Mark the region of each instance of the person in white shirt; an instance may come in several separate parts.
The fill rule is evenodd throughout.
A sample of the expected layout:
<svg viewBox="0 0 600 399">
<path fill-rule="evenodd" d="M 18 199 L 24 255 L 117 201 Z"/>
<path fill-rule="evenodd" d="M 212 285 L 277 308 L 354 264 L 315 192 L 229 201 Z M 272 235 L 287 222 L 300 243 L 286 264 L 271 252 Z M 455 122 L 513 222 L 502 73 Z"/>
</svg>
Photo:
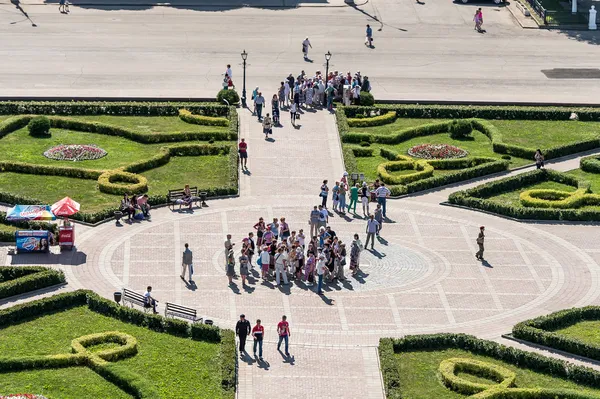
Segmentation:
<svg viewBox="0 0 600 399">
<path fill-rule="evenodd" d="M 359 85 L 356 85 L 352 90 L 352 95 L 355 105 L 360 105 L 360 93 L 361 89 Z"/>
<path fill-rule="evenodd" d="M 305 234 L 303 233 L 303 229 L 300 229 L 297 235 L 297 239 L 303 250 L 305 247 Z"/>
<path fill-rule="evenodd" d="M 309 47 L 312 48 L 312 46 L 307 36 L 304 41 L 302 43 L 302 50 L 304 55 L 304 59 L 307 60 L 308 58 L 308 49 Z"/>
<path fill-rule="evenodd" d="M 389 189 L 387 187 L 386 188 L 384 183 L 381 183 L 380 187 L 377 188 L 375 192 L 376 193 L 377 201 L 382 206 L 383 212 L 383 217 L 387 219 L 386 210 L 386 201 L 387 197 L 389 197 L 391 193 Z"/>
<path fill-rule="evenodd" d="M 288 259 L 288 255 L 284 252 L 283 248 L 279 248 L 277 252 L 274 257 L 275 261 L 276 284 L 280 286 L 280 275 L 284 276 L 283 277 L 284 285 L 288 285 L 287 272 L 286 274 L 285 267 Z"/>
<path fill-rule="evenodd" d="M 375 235 L 378 231 L 379 223 L 374 219 L 374 215 L 370 215 L 368 220 L 366 229 L 367 237 L 365 245 L 365 249 L 367 246 L 368 248 L 369 240 L 371 240 L 371 247 L 372 251 L 374 249 L 374 245 Z"/>
<path fill-rule="evenodd" d="M 322 287 L 324 275 L 327 268 L 325 259 L 325 255 L 321 253 L 320 255 L 319 253 L 319 259 L 317 263 L 318 286 L 317 290 L 317 294 L 321 295 L 323 294 Z"/>
<path fill-rule="evenodd" d="M 233 80 L 231 66 L 230 64 L 227 64 L 226 73 L 229 78 Z"/>
<path fill-rule="evenodd" d="M 262 278 L 263 280 L 268 278 L 269 272 L 270 258 L 270 254 L 268 248 L 268 246 L 264 246 L 261 253 L 260 254 L 261 260 Z"/>
<path fill-rule="evenodd" d="M 144 307 L 148 308 L 151 307 L 153 308 L 153 314 L 157 314 L 156 308 L 158 301 L 153 298 L 151 294 L 152 288 L 153 287 L 149 286 L 148 285 L 147 290 L 144 294 Z"/>
</svg>

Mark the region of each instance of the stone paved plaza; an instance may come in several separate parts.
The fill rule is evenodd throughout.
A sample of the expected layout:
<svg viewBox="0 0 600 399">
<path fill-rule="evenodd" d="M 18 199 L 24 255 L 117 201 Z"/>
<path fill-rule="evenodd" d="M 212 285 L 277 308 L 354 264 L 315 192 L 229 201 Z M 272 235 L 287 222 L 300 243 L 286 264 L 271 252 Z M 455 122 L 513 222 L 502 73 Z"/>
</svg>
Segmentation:
<svg viewBox="0 0 600 399">
<path fill-rule="evenodd" d="M 600 244 L 595 238 L 598 226 L 563 223 L 520 223 L 477 212 L 440 205 L 457 186 L 388 202 L 390 223 L 385 224 L 375 251 L 364 251 L 361 257 L 364 274 L 340 284 L 328 285 L 323 296 L 316 295 L 313 288 L 299 282 L 281 289 L 261 280 L 256 272 L 245 290 L 238 278 L 230 288 L 224 272 L 224 238 L 229 232 L 238 246 L 259 218 L 286 217 L 291 229 L 308 229 L 309 212 L 318 201 L 319 184 L 324 177 L 332 182 L 343 173 L 341 150 L 336 136 L 334 115 L 321 111 L 303 116 L 300 129 L 294 129 L 284 120 L 284 127 L 275 129 L 274 142 L 265 141 L 259 123 L 245 110 L 240 110 L 241 136 L 249 140 L 249 174 L 241 174 L 241 197 L 209 201 L 209 207 L 190 212 L 155 209 L 151 220 L 118 227 L 112 222 L 93 228 L 78 226 L 77 251 L 62 254 L 6 256 L 5 264 L 49 264 L 66 271 L 70 289 L 90 288 L 111 299 L 113 292 L 125 287 L 142 292 L 148 284 L 161 302 L 171 301 L 193 307 L 220 326 L 232 328 L 242 312 L 252 321 L 260 317 L 266 327 L 265 352 L 266 367 L 249 360 L 239 362 L 239 398 L 287 396 L 297 398 L 315 395 L 325 398 L 383 398 L 376 348 L 379 337 L 408 334 L 457 331 L 497 340 L 520 320 L 568 307 L 598 303 Z M 343 241 L 349 242 L 356 231 L 364 242 L 365 221 L 361 217 L 332 215 L 329 223 Z M 291 360 L 276 352 L 276 324 L 284 313 L 291 323 Z M 186 241 L 194 252 L 194 285 L 181 281 L 181 251 Z M 484 266 L 474 258 L 478 226 L 486 225 L 486 260 Z M 569 169 L 577 166 L 578 158 L 558 162 L 550 167 Z M 324 376 L 315 376 L 315 370 L 326 370 Z M 352 391 L 339 388 L 351 384 Z"/>
</svg>

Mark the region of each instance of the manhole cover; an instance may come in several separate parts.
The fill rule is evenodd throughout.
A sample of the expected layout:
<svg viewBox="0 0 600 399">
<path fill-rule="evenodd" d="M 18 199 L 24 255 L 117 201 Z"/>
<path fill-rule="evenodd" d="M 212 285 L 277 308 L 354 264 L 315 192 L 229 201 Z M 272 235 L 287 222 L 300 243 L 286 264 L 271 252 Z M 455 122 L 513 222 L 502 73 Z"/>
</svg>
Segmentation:
<svg viewBox="0 0 600 399">
<path fill-rule="evenodd" d="M 542 70 L 540 71 L 544 73 L 547 78 L 552 79 L 600 79 L 600 69 L 596 68 L 554 68 L 556 69 Z"/>
</svg>

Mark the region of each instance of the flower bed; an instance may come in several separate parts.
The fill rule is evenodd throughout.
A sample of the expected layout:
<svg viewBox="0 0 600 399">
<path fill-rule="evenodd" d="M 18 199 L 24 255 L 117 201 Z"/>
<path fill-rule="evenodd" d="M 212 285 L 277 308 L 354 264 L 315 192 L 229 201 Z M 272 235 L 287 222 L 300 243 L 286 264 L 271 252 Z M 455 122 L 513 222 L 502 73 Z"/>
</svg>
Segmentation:
<svg viewBox="0 0 600 399">
<path fill-rule="evenodd" d="M 422 144 L 413 147 L 408 150 L 408 154 L 413 157 L 421 158 L 426 159 L 448 159 L 461 158 L 467 156 L 468 152 L 455 146 L 444 144 Z"/>
<path fill-rule="evenodd" d="M 51 148 L 43 153 L 46 158 L 58 160 L 78 161 L 87 160 L 93 160 L 101 158 L 107 155 L 106 151 L 94 145 L 62 145 L 62 144 Z"/>
</svg>

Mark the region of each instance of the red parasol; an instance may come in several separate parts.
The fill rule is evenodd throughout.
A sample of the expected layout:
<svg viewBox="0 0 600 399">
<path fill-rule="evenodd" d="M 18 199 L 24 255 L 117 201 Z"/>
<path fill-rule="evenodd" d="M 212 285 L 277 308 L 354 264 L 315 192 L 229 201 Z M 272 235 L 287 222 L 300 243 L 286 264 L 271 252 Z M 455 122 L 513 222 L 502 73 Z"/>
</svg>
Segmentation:
<svg viewBox="0 0 600 399">
<path fill-rule="evenodd" d="M 66 197 L 52 205 L 51 209 L 53 213 L 57 216 L 70 216 L 78 212 L 80 208 L 80 204 L 69 197 Z"/>
</svg>

